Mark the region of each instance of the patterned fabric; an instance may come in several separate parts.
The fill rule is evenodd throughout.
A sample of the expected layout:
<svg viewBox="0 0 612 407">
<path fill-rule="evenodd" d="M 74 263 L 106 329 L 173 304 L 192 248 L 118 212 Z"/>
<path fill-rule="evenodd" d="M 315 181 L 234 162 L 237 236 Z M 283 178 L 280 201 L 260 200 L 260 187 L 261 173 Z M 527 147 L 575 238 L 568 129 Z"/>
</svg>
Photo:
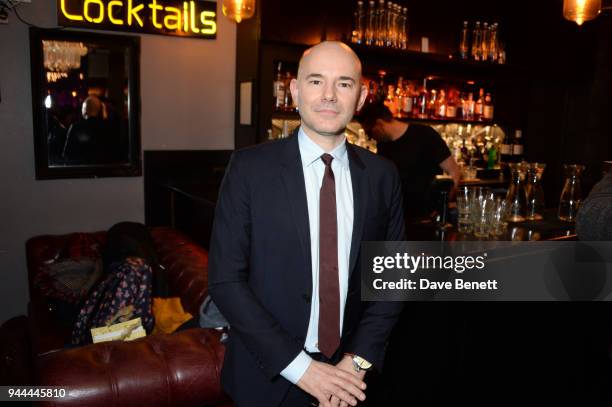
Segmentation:
<svg viewBox="0 0 612 407">
<path fill-rule="evenodd" d="M 117 323 L 140 317 L 145 330 L 150 333 L 154 324 L 154 319 L 151 308 L 152 288 L 152 269 L 143 259 L 135 257 L 129 257 L 122 261 L 111 264 L 109 268 L 109 274 L 92 292 L 80 312 L 73 330 L 71 341 L 73 345 L 83 345 L 92 342 L 90 329 L 107 325 L 111 323 Z M 113 321 L 114 318 L 129 306 L 134 307 L 132 312 Z"/>
</svg>

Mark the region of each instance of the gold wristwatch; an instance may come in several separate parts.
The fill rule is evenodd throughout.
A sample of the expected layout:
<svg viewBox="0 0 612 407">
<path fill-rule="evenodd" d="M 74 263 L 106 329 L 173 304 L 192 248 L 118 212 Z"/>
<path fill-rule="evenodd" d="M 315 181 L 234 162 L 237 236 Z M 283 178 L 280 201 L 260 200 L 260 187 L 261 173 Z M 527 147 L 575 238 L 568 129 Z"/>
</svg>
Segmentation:
<svg viewBox="0 0 612 407">
<path fill-rule="evenodd" d="M 365 359 L 357 355 L 353 354 L 346 354 L 351 357 L 353 365 L 354 368 L 356 372 L 364 371 L 368 371 L 372 369 L 372 364 Z"/>
</svg>

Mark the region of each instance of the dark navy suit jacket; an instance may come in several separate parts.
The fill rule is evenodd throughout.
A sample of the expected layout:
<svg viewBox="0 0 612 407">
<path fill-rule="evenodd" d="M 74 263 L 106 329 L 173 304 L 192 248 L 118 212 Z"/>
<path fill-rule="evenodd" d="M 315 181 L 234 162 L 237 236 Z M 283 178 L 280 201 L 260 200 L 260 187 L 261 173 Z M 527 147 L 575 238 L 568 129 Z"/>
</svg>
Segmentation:
<svg viewBox="0 0 612 407">
<path fill-rule="evenodd" d="M 279 374 L 303 349 L 309 321 L 312 284 L 310 238 L 305 184 L 297 137 L 295 133 L 289 138 L 252 147 L 234 152 L 222 183 L 213 226 L 209 263 L 209 285 L 210 295 L 231 325 L 222 374 L 222 387 L 240 407 L 251 406 L 255 407 L 278 406 L 291 384 Z M 364 149 L 347 143 L 354 202 L 354 217 L 349 269 L 349 281 L 341 343 L 336 360 L 345 352 L 357 354 L 381 368 L 387 339 L 402 307 L 400 302 L 361 302 L 359 254 L 362 241 L 404 241 L 405 228 L 403 219 L 401 186 L 396 168 L 391 162 Z"/>
</svg>

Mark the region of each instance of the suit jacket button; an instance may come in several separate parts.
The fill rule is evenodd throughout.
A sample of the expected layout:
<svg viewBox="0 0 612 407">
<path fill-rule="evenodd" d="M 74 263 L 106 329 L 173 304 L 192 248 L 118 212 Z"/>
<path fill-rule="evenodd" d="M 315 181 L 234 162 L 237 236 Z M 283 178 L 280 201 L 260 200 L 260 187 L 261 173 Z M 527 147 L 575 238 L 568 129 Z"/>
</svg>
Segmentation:
<svg viewBox="0 0 612 407">
<path fill-rule="evenodd" d="M 302 297 L 306 303 L 310 303 L 311 301 L 311 296 L 309 294 L 305 293 L 301 295 L 303 296 Z"/>
</svg>

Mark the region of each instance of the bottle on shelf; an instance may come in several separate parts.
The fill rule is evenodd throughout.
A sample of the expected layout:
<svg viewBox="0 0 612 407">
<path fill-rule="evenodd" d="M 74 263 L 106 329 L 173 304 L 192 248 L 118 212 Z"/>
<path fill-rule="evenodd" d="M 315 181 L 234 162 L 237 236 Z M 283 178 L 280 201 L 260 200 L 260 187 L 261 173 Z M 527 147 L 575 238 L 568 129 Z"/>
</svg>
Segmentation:
<svg viewBox="0 0 612 407">
<path fill-rule="evenodd" d="M 285 82 L 282 75 L 282 62 L 278 62 L 275 79 L 273 85 L 274 106 L 275 110 L 282 110 L 284 105 L 285 97 Z"/>
<path fill-rule="evenodd" d="M 474 119 L 479 121 L 483 119 L 484 111 L 484 104 L 485 102 L 484 89 L 480 87 L 478 99 L 475 102 Z"/>
<path fill-rule="evenodd" d="M 497 23 L 493 23 L 491 27 L 491 31 L 489 39 L 489 47 L 488 49 L 489 53 L 487 59 L 492 62 L 497 62 L 497 53 L 498 45 L 497 47 L 498 42 L 497 35 L 498 24 Z"/>
<path fill-rule="evenodd" d="M 394 30 L 394 22 L 395 10 L 394 5 L 390 0 L 387 4 L 385 18 L 386 16 L 385 23 L 385 29 L 386 27 L 385 33 L 384 46 L 388 47 L 390 48 L 394 46 L 393 42 Z"/>
<path fill-rule="evenodd" d="M 376 32 L 375 45 L 381 47 L 385 45 L 385 40 L 387 28 L 386 27 L 386 19 L 385 4 L 385 0 L 379 0 L 376 17 Z"/>
<path fill-rule="evenodd" d="M 394 103 L 396 107 L 396 117 L 400 118 L 402 117 L 405 94 L 403 86 L 403 79 L 400 75 L 397 85 L 395 89 L 395 98 Z"/>
<path fill-rule="evenodd" d="M 500 148 L 500 158 L 502 162 L 508 163 L 512 161 L 512 143 L 510 135 L 506 133 L 503 140 L 502 141 Z"/>
<path fill-rule="evenodd" d="M 427 79 L 423 79 L 423 85 L 419 93 L 417 105 L 417 113 L 416 117 L 420 119 L 428 119 L 428 105 L 429 95 L 427 89 Z"/>
<path fill-rule="evenodd" d="M 472 47 L 471 51 L 472 57 L 474 60 L 479 61 L 481 60 L 481 33 L 480 22 L 476 22 L 473 32 L 472 37 Z"/>
<path fill-rule="evenodd" d="M 457 91 L 453 89 L 451 89 L 448 93 L 446 111 L 446 118 L 449 119 L 455 119 L 457 116 Z"/>
<path fill-rule="evenodd" d="M 512 161 L 517 162 L 521 162 L 523 158 L 524 150 L 522 135 L 522 131 L 520 130 L 516 130 L 515 133 L 512 148 Z"/>
<path fill-rule="evenodd" d="M 494 106 L 492 101 L 492 97 L 490 93 L 486 93 L 484 105 L 483 110 L 483 119 L 488 121 L 492 121 L 494 117 Z"/>
<path fill-rule="evenodd" d="M 474 120 L 475 104 L 474 100 L 473 99 L 473 93 L 470 92 L 467 99 L 463 101 L 462 111 L 463 117 L 464 120 L 468 120 L 469 121 Z"/>
<path fill-rule="evenodd" d="M 412 89 L 410 85 L 406 85 L 405 87 L 404 85 L 404 94 L 402 106 L 401 110 L 402 112 L 402 116 L 405 117 L 411 117 L 412 115 L 413 103 L 413 94 Z"/>
<path fill-rule="evenodd" d="M 480 44 L 481 52 L 480 51 L 481 56 L 480 60 L 482 61 L 486 61 L 488 57 L 489 50 L 490 32 L 489 26 L 487 22 L 484 22 L 483 25 Z"/>
<path fill-rule="evenodd" d="M 408 10 L 405 6 L 402 10 L 402 16 L 400 30 L 401 39 L 400 42 L 400 47 L 403 51 L 408 49 Z"/>
<path fill-rule="evenodd" d="M 364 42 L 365 32 L 365 15 L 364 4 L 363 0 L 357 0 L 357 7 L 354 15 L 355 19 L 354 25 L 354 29 L 351 36 L 351 42 L 358 44 L 362 44 Z"/>
<path fill-rule="evenodd" d="M 439 92 L 438 98 L 436 102 L 435 111 L 435 117 L 440 119 L 441 118 L 442 119 L 446 117 L 447 106 L 446 93 L 442 88 Z"/>
<path fill-rule="evenodd" d="M 369 4 L 367 14 L 367 21 L 365 35 L 365 44 L 369 46 L 373 46 L 375 42 L 376 30 L 376 16 L 375 2 L 374 0 L 370 0 L 368 4 Z"/>
<path fill-rule="evenodd" d="M 285 90 L 284 93 L 283 110 L 288 111 L 292 111 L 294 110 L 292 97 L 290 89 L 290 83 L 292 79 L 291 73 L 286 71 L 286 75 L 284 87 Z"/>
<path fill-rule="evenodd" d="M 460 58 L 463 59 L 468 59 L 469 44 L 468 41 L 468 22 L 464 20 L 463 24 L 463 28 L 461 33 L 460 46 L 459 44 Z"/>
<path fill-rule="evenodd" d="M 427 117 L 424 118 L 434 118 L 435 116 L 436 107 L 438 99 L 438 91 L 434 89 L 432 89 L 430 93 L 429 98 L 427 105 Z"/>
</svg>

